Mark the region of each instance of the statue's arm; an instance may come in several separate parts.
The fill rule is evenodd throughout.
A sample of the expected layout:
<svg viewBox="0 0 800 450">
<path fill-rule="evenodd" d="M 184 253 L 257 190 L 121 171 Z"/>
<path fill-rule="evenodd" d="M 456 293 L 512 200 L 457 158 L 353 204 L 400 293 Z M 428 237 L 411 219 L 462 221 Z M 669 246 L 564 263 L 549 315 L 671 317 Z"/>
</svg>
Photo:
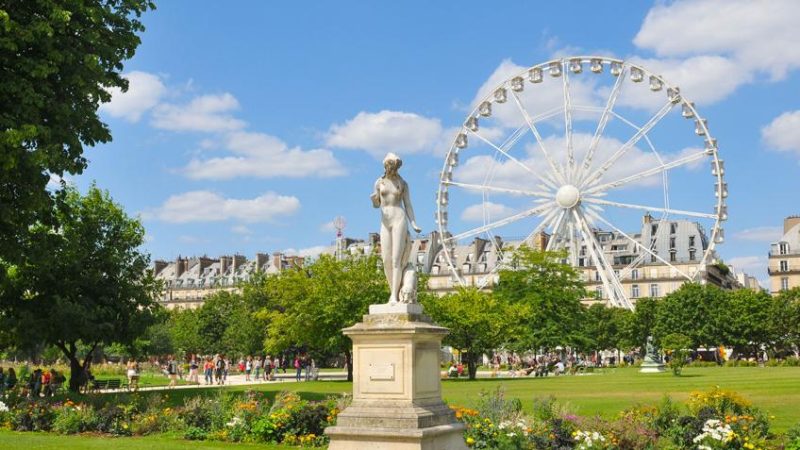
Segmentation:
<svg viewBox="0 0 800 450">
<path fill-rule="evenodd" d="M 374 208 L 379 208 L 380 206 L 380 195 L 379 191 L 380 179 L 379 179 L 375 181 L 373 193 L 370 197 L 372 201 L 372 204 Z"/>
<path fill-rule="evenodd" d="M 412 228 L 418 233 L 422 231 L 420 227 L 416 224 L 415 217 L 412 205 L 410 199 L 410 194 L 408 184 L 403 180 L 404 185 L 403 194 L 403 198 L 404 208 L 407 216 L 410 222 Z"/>
</svg>

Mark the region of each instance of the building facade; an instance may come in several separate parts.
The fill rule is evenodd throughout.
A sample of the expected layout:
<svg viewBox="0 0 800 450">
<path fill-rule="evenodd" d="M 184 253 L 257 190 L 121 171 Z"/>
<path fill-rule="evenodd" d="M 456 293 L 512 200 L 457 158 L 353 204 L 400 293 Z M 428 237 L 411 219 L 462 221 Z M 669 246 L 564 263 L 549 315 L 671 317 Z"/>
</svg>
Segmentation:
<svg viewBox="0 0 800 450">
<path fill-rule="evenodd" d="M 771 294 L 775 295 L 782 291 L 791 289 L 800 286 L 800 216 L 791 216 L 784 219 L 783 230 L 783 236 L 779 241 L 771 244 L 768 260 L 768 271 L 770 283 L 769 289 Z"/>
<path fill-rule="evenodd" d="M 628 234 L 638 245 L 619 233 L 594 229 L 595 237 L 602 247 L 605 258 L 611 264 L 624 291 L 633 304 L 641 297 L 664 297 L 691 279 L 729 289 L 741 287 L 736 275 L 713 255 L 705 263 L 701 260 L 710 243 L 700 223 L 688 221 L 658 221 L 645 214 L 639 231 Z M 251 261 L 241 255 L 223 256 L 213 259 L 207 257 L 179 258 L 172 262 L 155 261 L 155 274 L 166 286 L 161 302 L 168 307 L 190 308 L 200 306 L 206 297 L 219 290 L 235 291 L 240 282 L 248 280 L 256 273 L 276 274 L 290 267 L 303 266 L 305 258 L 277 253 L 272 254 L 258 253 Z M 458 269 L 457 277 L 451 271 L 440 234 L 436 231 L 413 240 L 410 262 L 419 272 L 428 275 L 428 288 L 441 296 L 453 292 L 459 284 L 458 277 L 467 285 L 480 286 L 490 290 L 499 280 L 495 269 L 523 240 L 497 237 L 492 241 L 478 237 L 468 243 L 450 248 L 450 258 Z M 590 295 L 587 301 L 607 301 L 600 275 L 584 246 L 572 258 Z M 380 239 L 378 233 L 371 233 L 366 241 L 341 237 L 323 252 L 340 257 L 380 252 Z M 533 248 L 545 249 L 551 237 L 544 232 L 533 237 Z M 794 266 L 800 268 L 800 251 Z M 800 245 L 793 245 L 794 250 L 800 250 Z M 796 283 L 800 284 L 800 270 Z"/>
</svg>

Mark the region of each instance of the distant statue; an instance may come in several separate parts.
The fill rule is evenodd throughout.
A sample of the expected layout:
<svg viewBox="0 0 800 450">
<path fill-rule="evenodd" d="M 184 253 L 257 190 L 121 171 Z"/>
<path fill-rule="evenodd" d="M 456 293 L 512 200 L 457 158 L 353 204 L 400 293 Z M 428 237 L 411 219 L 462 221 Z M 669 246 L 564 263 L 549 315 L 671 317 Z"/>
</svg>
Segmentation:
<svg viewBox="0 0 800 450">
<path fill-rule="evenodd" d="M 646 342 L 645 361 L 649 361 L 659 363 L 661 359 L 654 344 L 654 339 L 652 336 L 648 336 Z"/>
<path fill-rule="evenodd" d="M 381 209 L 381 230 L 380 234 L 381 252 L 385 274 L 389 285 L 391 294 L 389 300 L 390 305 L 398 302 L 407 303 L 416 303 L 416 295 L 417 277 L 413 265 L 409 263 L 412 241 L 408 228 L 409 222 L 411 226 L 418 234 L 422 229 L 417 225 L 411 203 L 408 185 L 398 173 L 403 161 L 393 153 L 388 153 L 383 161 L 385 171 L 384 175 L 375 181 L 374 191 L 371 197 L 373 207 Z"/>
</svg>

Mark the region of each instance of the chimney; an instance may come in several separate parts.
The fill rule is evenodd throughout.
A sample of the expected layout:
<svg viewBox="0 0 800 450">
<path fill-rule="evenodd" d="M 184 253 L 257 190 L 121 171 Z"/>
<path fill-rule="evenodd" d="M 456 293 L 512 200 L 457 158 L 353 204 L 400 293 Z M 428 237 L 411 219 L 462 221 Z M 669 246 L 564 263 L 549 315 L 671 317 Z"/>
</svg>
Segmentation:
<svg viewBox="0 0 800 450">
<path fill-rule="evenodd" d="M 236 271 L 247 261 L 245 257 L 241 255 L 237 254 L 236 253 L 233 257 L 233 269 L 234 273 Z"/>
<path fill-rule="evenodd" d="M 265 263 L 266 265 L 268 260 L 268 255 L 264 253 L 256 253 L 256 271 L 262 271 L 264 267 Z"/>
<path fill-rule="evenodd" d="M 653 219 L 649 212 L 647 212 L 643 217 L 643 224 L 645 225 L 651 223 Z"/>
<path fill-rule="evenodd" d="M 226 256 L 222 255 L 224 256 L 220 256 L 220 274 L 223 275 L 225 274 L 230 266 L 231 263 L 230 256 Z"/>
<path fill-rule="evenodd" d="M 199 258 L 200 270 L 201 275 L 205 269 L 211 265 L 214 261 L 214 260 L 204 255 L 205 256 L 203 256 Z"/>
<path fill-rule="evenodd" d="M 789 230 L 795 226 L 795 225 L 800 224 L 800 216 L 796 215 L 792 216 L 788 216 L 784 221 L 784 229 L 783 233 L 786 234 Z"/>
<path fill-rule="evenodd" d="M 184 260 L 180 255 L 176 258 L 175 265 L 175 278 L 177 278 L 181 276 L 185 270 Z"/>
<path fill-rule="evenodd" d="M 168 262 L 161 260 L 155 260 L 154 262 L 153 271 L 153 275 L 156 276 L 168 266 Z"/>
<path fill-rule="evenodd" d="M 283 254 L 279 252 L 275 252 L 272 256 L 273 260 L 273 267 L 279 271 L 283 270 L 282 264 Z"/>
</svg>

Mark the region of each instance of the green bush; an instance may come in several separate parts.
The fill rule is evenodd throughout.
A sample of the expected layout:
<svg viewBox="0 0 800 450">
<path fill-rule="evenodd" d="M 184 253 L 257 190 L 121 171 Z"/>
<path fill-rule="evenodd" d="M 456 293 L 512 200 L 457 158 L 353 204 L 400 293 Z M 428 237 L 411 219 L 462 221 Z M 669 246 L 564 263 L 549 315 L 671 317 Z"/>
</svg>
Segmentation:
<svg viewBox="0 0 800 450">
<path fill-rule="evenodd" d="M 69 402 L 59 409 L 53 422 L 52 427 L 53 431 L 63 434 L 73 434 L 90 431 L 96 431 L 98 427 L 99 419 L 94 409 L 91 405 L 76 405 Z"/>
<path fill-rule="evenodd" d="M 208 434 L 205 429 L 198 427 L 192 426 L 188 427 L 184 433 L 184 439 L 191 440 L 207 440 Z"/>
</svg>

